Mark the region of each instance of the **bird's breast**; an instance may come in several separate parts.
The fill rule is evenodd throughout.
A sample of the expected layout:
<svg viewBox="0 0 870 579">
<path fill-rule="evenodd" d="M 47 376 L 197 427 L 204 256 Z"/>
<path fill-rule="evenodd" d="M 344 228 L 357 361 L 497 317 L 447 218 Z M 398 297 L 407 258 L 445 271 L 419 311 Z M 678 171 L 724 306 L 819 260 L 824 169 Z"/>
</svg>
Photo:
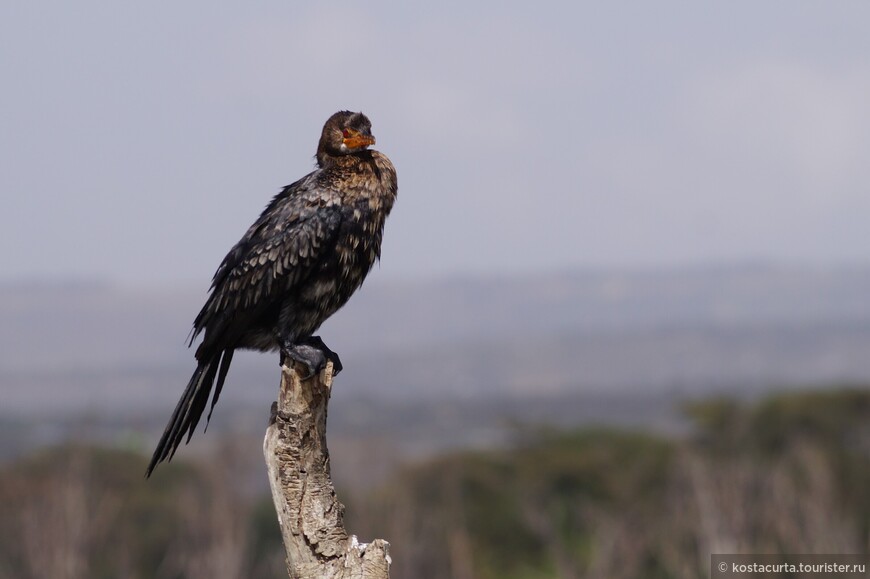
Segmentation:
<svg viewBox="0 0 870 579">
<path fill-rule="evenodd" d="M 355 165 L 353 171 L 337 172 L 331 175 L 336 179 L 329 182 L 329 189 L 339 194 L 332 198 L 334 204 L 340 205 L 342 213 L 341 223 L 335 235 L 318 259 L 319 264 L 311 276 L 289 296 L 286 311 L 294 311 L 294 316 L 305 316 L 305 321 L 299 326 L 312 331 L 324 320 L 344 305 L 350 297 L 360 286 L 380 256 L 382 236 L 386 219 L 392 208 L 397 192 L 395 171 L 387 158 L 374 152 L 369 164 Z"/>
</svg>

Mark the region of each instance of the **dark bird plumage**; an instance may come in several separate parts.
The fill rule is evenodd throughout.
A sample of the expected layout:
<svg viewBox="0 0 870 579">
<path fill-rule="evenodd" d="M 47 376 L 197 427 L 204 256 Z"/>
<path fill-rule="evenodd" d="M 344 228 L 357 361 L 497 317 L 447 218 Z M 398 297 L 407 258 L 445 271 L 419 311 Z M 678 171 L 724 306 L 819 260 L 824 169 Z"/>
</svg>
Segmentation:
<svg viewBox="0 0 870 579">
<path fill-rule="evenodd" d="M 195 354 L 198 365 L 172 415 L 148 467 L 146 477 L 161 461 L 171 459 L 184 437 L 189 441 L 212 395 L 208 419 L 221 392 L 235 349 L 277 351 L 307 366 L 310 373 L 319 371 L 329 358 L 340 368 L 338 357 L 313 334 L 328 317 L 341 308 L 360 285 L 380 255 L 383 226 L 397 195 L 396 171 L 387 157 L 367 147 L 375 143 L 367 116 L 342 110 L 329 118 L 324 126 L 316 155 L 318 168 L 298 181 L 282 189 L 223 260 L 213 278 L 210 295 L 194 322 L 190 344 L 202 333 L 204 337 Z"/>
</svg>

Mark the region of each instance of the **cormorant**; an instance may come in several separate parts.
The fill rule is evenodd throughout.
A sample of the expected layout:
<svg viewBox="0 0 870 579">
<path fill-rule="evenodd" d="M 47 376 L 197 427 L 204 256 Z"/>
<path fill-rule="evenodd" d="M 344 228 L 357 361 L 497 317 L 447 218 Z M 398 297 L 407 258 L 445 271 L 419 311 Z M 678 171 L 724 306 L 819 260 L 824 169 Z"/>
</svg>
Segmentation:
<svg viewBox="0 0 870 579">
<path fill-rule="evenodd" d="M 194 322 L 189 345 L 204 331 L 204 338 L 194 353 L 198 364 L 158 444 L 146 472 L 147 477 L 160 462 L 171 459 L 185 435 L 189 441 L 214 390 L 207 422 L 220 395 L 235 350 L 281 351 L 282 363 L 285 356 L 306 366 L 310 378 L 331 359 L 337 372 L 341 369 L 340 359 L 314 333 L 330 315 L 342 307 L 363 281 L 380 254 L 384 224 L 397 196 L 397 176 L 388 157 L 367 147 L 375 143 L 369 119 L 361 113 L 339 111 L 325 122 L 316 155 L 317 169 L 279 192 L 222 262 L 213 278 L 209 297 Z"/>
</svg>

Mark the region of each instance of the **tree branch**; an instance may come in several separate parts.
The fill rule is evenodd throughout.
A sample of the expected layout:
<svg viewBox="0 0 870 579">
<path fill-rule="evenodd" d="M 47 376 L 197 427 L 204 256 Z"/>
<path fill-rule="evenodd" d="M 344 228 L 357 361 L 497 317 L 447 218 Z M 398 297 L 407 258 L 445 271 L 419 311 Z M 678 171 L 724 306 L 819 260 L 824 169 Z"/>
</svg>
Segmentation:
<svg viewBox="0 0 870 579">
<path fill-rule="evenodd" d="M 354 536 L 348 536 L 343 523 L 344 506 L 338 500 L 331 480 L 329 457 L 326 441 L 327 410 L 332 384 L 332 363 L 319 374 L 303 382 L 298 371 L 283 365 L 279 399 L 272 407 L 272 415 L 264 443 L 264 452 L 273 498 L 281 529 L 290 577 L 296 579 L 388 579 L 390 560 L 387 541 L 378 539 L 369 544 L 360 544 Z"/>
</svg>

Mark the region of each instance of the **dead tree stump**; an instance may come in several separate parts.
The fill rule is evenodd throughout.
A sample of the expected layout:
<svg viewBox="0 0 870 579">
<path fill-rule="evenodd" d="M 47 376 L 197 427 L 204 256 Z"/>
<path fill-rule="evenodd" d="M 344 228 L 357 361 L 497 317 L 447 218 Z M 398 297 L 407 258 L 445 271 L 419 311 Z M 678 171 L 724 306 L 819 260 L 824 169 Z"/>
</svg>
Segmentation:
<svg viewBox="0 0 870 579">
<path fill-rule="evenodd" d="M 264 452 L 273 498 L 281 529 L 289 576 L 294 579 L 389 579 L 389 543 L 379 538 L 368 544 L 359 543 L 355 536 L 349 536 L 343 525 L 344 506 L 338 500 L 331 480 L 329 456 L 326 441 L 327 408 L 331 392 L 333 371 L 331 362 L 320 374 L 304 381 L 296 369 L 283 365 L 279 398 L 272 408 L 272 418 L 265 435 Z"/>
</svg>

